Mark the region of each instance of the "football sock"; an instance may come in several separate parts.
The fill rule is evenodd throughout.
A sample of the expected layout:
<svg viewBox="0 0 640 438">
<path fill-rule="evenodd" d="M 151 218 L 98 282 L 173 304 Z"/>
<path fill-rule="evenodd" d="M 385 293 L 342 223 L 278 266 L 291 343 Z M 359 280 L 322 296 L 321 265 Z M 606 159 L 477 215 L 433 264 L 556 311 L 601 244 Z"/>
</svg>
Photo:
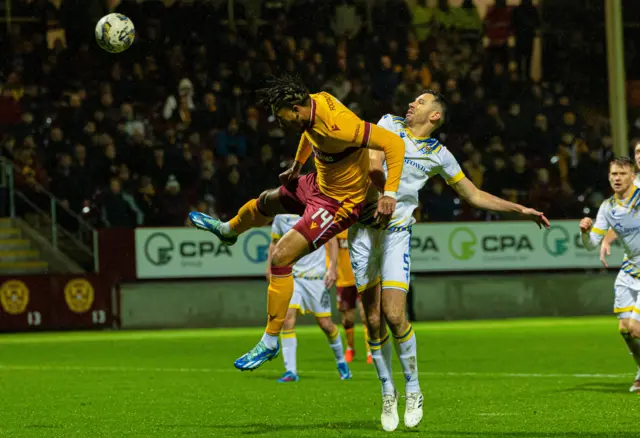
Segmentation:
<svg viewBox="0 0 640 438">
<path fill-rule="evenodd" d="M 640 370 L 640 339 L 634 337 L 627 331 L 621 331 L 621 334 L 629 350 Z"/>
<path fill-rule="evenodd" d="M 222 224 L 220 228 L 221 233 L 226 236 L 230 236 L 239 235 L 252 228 L 266 225 L 270 222 L 272 218 L 265 216 L 259 211 L 257 199 L 252 199 L 242 206 L 239 210 L 237 215 L 228 222 Z"/>
<path fill-rule="evenodd" d="M 417 353 L 417 345 L 414 330 L 410 324 L 408 328 L 403 335 L 396 336 L 396 341 L 398 342 L 399 358 L 402 365 L 406 383 L 406 393 L 411 393 L 420 392 L 420 388 L 418 378 Z"/>
<path fill-rule="evenodd" d="M 268 292 L 267 305 L 268 317 L 268 321 L 265 334 L 275 338 L 275 346 L 272 339 L 263 339 L 268 348 L 275 348 L 277 344 L 277 339 L 281 331 L 288 309 L 289 303 L 293 294 L 294 285 L 291 267 L 272 267 Z"/>
<path fill-rule="evenodd" d="M 367 355 L 371 353 L 371 351 L 370 346 L 368 342 L 369 338 L 368 333 L 368 329 L 366 325 L 364 323 L 363 325 L 363 331 L 365 342 L 365 344 Z"/>
<path fill-rule="evenodd" d="M 297 340 L 296 335 L 294 329 L 289 330 L 283 330 L 281 335 L 282 341 L 282 348 L 285 370 L 297 374 L 297 363 L 296 356 L 297 344 Z"/>
<path fill-rule="evenodd" d="M 371 348 L 373 363 L 382 386 L 382 395 L 395 395 L 395 388 L 392 377 L 391 370 L 387 365 L 385 358 L 383 357 L 382 348 L 385 344 L 389 344 L 389 335 L 385 334 L 383 339 L 369 339 L 368 342 Z"/>
<path fill-rule="evenodd" d="M 337 363 L 341 363 L 345 362 L 343 346 L 339 331 L 337 326 L 334 326 L 334 331 L 327 336 L 329 341 L 329 343 L 333 352 Z"/>
<path fill-rule="evenodd" d="M 345 326 L 346 343 L 347 341 L 347 348 L 353 350 L 354 348 L 354 329 L 353 327 L 347 328 Z"/>
</svg>

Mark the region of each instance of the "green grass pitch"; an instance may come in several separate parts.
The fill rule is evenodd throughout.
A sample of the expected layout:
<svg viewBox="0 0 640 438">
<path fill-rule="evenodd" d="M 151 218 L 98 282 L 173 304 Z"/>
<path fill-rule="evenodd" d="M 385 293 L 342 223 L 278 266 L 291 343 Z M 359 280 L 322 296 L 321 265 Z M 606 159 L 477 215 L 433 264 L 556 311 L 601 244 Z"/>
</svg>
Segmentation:
<svg viewBox="0 0 640 438">
<path fill-rule="evenodd" d="M 379 426 L 380 390 L 373 368 L 365 363 L 361 326 L 356 327 L 359 350 L 352 367 L 353 381 L 340 381 L 325 339 L 316 327 L 298 328 L 300 383 L 279 385 L 275 380 L 284 371 L 281 357 L 256 371 L 241 373 L 232 367 L 233 360 L 255 344 L 261 329 L 234 329 L 0 335 L 0 437 L 198 437 L 202 436 L 313 437 L 369 437 L 386 435 Z M 422 437 L 571 437 L 575 436 L 640 437 L 640 397 L 628 392 L 635 368 L 618 333 L 615 317 L 599 318 L 541 319 L 414 324 L 418 338 L 420 381 L 425 398 L 425 417 L 417 430 L 407 431 L 401 422 L 395 434 Z M 394 359 L 395 380 L 403 394 L 404 386 L 399 363 Z M 400 400 L 401 420 L 405 401 Z"/>
</svg>

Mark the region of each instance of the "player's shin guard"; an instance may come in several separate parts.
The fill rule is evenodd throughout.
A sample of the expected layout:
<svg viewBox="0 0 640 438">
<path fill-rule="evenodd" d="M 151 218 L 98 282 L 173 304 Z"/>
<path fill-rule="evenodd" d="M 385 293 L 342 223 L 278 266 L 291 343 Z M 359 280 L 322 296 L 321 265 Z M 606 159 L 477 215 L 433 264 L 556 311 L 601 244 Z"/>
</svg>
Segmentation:
<svg viewBox="0 0 640 438">
<path fill-rule="evenodd" d="M 289 304 L 293 294 L 294 286 L 291 267 L 272 267 L 268 292 L 267 306 L 268 314 L 268 321 L 263 341 L 268 348 L 276 348 L 277 340 L 282 328 L 288 310 Z"/>
<path fill-rule="evenodd" d="M 391 369 L 388 365 L 383 355 L 382 348 L 389 344 L 389 335 L 387 333 L 382 339 L 369 339 L 368 342 L 370 346 L 375 369 L 382 386 L 382 395 L 395 395 L 395 388 L 392 377 Z"/>
<path fill-rule="evenodd" d="M 258 199 L 252 199 L 243 205 L 239 210 L 236 216 L 231 219 L 228 223 L 231 234 L 239 235 L 252 228 L 266 225 L 270 222 L 272 218 L 265 216 L 259 211 L 258 204 Z"/>
<path fill-rule="evenodd" d="M 296 356 L 297 344 L 297 339 L 294 329 L 290 330 L 283 330 L 282 333 L 281 338 L 283 355 L 285 370 L 297 375 L 297 360 Z"/>
<path fill-rule="evenodd" d="M 345 362 L 343 346 L 338 328 L 334 325 L 334 331 L 327 335 L 330 345 L 335 357 L 337 364 Z"/>
<path fill-rule="evenodd" d="M 396 337 L 396 341 L 398 342 L 399 356 L 400 361 L 403 367 L 406 383 L 406 393 L 415 393 L 420 392 L 420 388 L 418 378 L 417 351 L 417 345 L 414 330 L 410 324 L 408 328 L 402 335 Z"/>
</svg>

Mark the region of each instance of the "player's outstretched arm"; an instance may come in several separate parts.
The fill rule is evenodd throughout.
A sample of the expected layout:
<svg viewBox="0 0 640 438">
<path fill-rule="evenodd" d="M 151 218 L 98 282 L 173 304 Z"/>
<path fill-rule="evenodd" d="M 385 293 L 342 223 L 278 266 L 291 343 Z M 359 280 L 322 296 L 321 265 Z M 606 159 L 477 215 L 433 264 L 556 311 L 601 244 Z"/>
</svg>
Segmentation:
<svg viewBox="0 0 640 438">
<path fill-rule="evenodd" d="M 542 212 L 508 201 L 481 190 L 476 187 L 468 178 L 464 177 L 457 182 L 451 185 L 458 194 L 470 204 L 475 207 L 481 209 L 499 212 L 513 213 L 517 213 L 534 221 L 540 228 L 544 227 L 549 229 L 549 222 Z"/>
<path fill-rule="evenodd" d="M 397 191 L 399 186 L 404 162 L 405 150 L 405 146 L 404 142 L 398 135 L 376 125 L 368 124 L 371 130 L 367 148 L 384 152 L 384 159 L 387 164 L 388 175 L 385 183 L 384 192 L 385 196 L 395 197 Z"/>
<path fill-rule="evenodd" d="M 609 267 L 605 257 L 610 256 L 611 255 L 611 244 L 617 239 L 617 235 L 612 227 L 607 232 L 601 244 L 600 253 L 600 259 L 603 265 L 608 268 Z"/>
<path fill-rule="evenodd" d="M 305 135 L 302 135 L 299 143 L 294 162 L 291 167 L 284 172 L 279 175 L 282 184 L 285 185 L 298 177 L 302 168 L 310 156 L 312 152 L 312 144 Z"/>
<path fill-rule="evenodd" d="M 369 152 L 370 165 L 369 172 L 369 176 L 376 189 L 383 194 L 386 183 L 386 178 L 383 165 L 384 161 L 384 152 L 370 149 Z"/>
</svg>

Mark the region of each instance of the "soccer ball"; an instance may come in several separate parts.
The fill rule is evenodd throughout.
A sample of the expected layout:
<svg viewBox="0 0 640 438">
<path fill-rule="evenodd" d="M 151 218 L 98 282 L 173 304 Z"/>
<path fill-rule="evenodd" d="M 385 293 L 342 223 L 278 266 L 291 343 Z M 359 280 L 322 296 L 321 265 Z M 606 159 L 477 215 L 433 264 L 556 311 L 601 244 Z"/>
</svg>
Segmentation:
<svg viewBox="0 0 640 438">
<path fill-rule="evenodd" d="M 131 20 L 125 15 L 117 13 L 112 13 L 100 19 L 95 28 L 95 34 L 96 40 L 99 46 L 106 51 L 112 53 L 119 53 L 124 51 L 132 45 L 135 37 L 135 29 Z"/>
</svg>

